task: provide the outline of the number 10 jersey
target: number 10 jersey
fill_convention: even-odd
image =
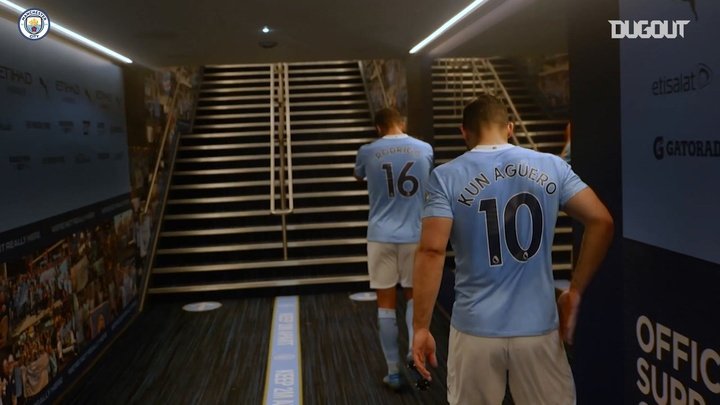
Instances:
[[[547,334],[558,327],[552,268],[552,249],[555,225],[559,209],[574,195],[587,187],[564,161],[556,156],[509,145],[499,145],[490,147],[478,147],[435,169],[429,179],[423,217],[441,217],[452,218],[451,243],[455,252],[456,274],[452,325],[459,331],[476,336],[493,337],[531,336]]]
[[[355,168],[355,176],[367,179],[370,206],[367,239],[373,242],[405,244],[418,242],[420,235],[420,225],[424,192],[424,186],[433,167],[433,148],[427,143],[406,135],[401,135],[388,135],[361,147],[358,151]]]

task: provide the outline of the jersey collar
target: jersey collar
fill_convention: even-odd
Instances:
[[[478,145],[469,151],[473,152],[493,152],[508,149],[515,147],[514,145],[507,143],[506,144],[486,145]]]
[[[392,135],[386,135],[381,138],[383,139],[397,139],[409,137],[409,135],[405,134],[396,134]]]

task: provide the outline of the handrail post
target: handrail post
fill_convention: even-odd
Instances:
[[[282,231],[283,252],[284,260],[288,258],[286,220],[286,216],[285,212],[287,208],[286,193],[286,179],[285,175],[286,165],[285,137],[285,106],[286,102],[285,97],[286,84],[285,80],[286,66],[280,63],[280,85],[278,91],[281,95],[278,107],[281,112],[279,116],[278,135],[278,141],[280,164],[279,180],[280,192],[280,196]],[[274,188],[275,184],[270,185]]]
[[[294,211],[293,181],[292,170],[292,153],[290,119],[289,86],[289,66],[285,63],[270,65],[271,81],[270,124],[271,128],[270,135],[270,215],[281,215],[281,225],[284,260],[288,259],[287,215]],[[276,145],[275,134],[276,123],[278,136],[277,143],[279,155],[279,170],[278,181],[280,189],[280,210],[276,209],[275,192],[276,183],[275,176],[275,149]],[[275,111],[276,105],[278,110],[278,123],[275,119]],[[274,83],[277,78],[278,85],[276,90]]]

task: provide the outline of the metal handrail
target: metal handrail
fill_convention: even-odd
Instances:
[[[482,75],[477,66],[477,62],[474,58],[471,62],[471,66],[473,71],[474,78],[477,80],[473,80],[473,86],[478,81],[484,93],[495,95],[496,89],[491,90],[484,82]]]
[[[294,210],[293,176],[292,173],[292,154],[290,120],[289,85],[289,71],[286,63],[271,66],[270,71],[271,80],[270,89],[270,113],[271,117],[270,142],[270,211],[272,215],[284,215],[291,214]],[[279,67],[279,86],[278,91],[280,98],[276,101],[281,110],[280,115],[279,138],[280,150],[281,154],[280,159],[280,179],[281,201],[282,208],[277,210],[275,200],[276,196],[275,189],[275,112],[276,99],[275,92],[275,73],[276,67]],[[286,169],[288,174],[287,182],[288,186],[288,194],[285,193],[285,175]],[[285,144],[285,151],[282,150],[283,140]],[[289,206],[285,207],[286,199]]]
[[[170,106],[166,123],[156,160],[152,177],[148,191],[145,205],[142,211],[142,215],[147,214],[150,205],[152,194],[156,185],[160,167],[163,159],[163,155],[169,134],[176,119],[175,115],[176,111],[177,100],[181,85],[188,86],[187,84],[178,81],[175,87],[175,89]]]
[[[367,102],[369,109],[370,117],[373,123],[375,122],[375,109],[372,103],[370,92],[370,88],[369,83],[365,69],[365,64],[362,60],[358,60],[358,66],[363,84],[364,89]]]
[[[513,118],[519,125],[532,149],[538,150],[538,145],[534,142],[507,91],[495,69],[491,62],[487,59],[482,59],[483,64],[492,74],[496,85],[501,91],[513,114]],[[513,139],[518,143],[517,137],[513,131],[512,135]]]
[[[150,249],[148,253],[144,267],[143,282],[139,305],[139,312],[143,311],[147,300],[147,295],[152,271],[159,243],[161,227],[164,220],[167,203],[170,192],[170,185],[166,184],[160,207],[160,211],[156,219],[157,221],[152,232]],[[193,107],[190,120],[190,129],[194,125],[197,109],[199,91],[200,85],[193,88],[191,84],[182,83],[187,87],[193,91]],[[172,175],[174,171],[180,139],[179,135],[174,140],[169,163],[168,172]]]
[[[473,83],[479,82],[482,89],[483,89],[484,93],[496,96],[498,87],[504,88],[498,78],[495,74],[496,79],[493,83],[493,89],[491,89],[485,84],[483,79],[482,74],[478,68],[476,59],[471,60],[472,73],[474,78]],[[516,145],[519,145],[519,141],[513,130],[511,137]],[[487,65],[485,64],[486,60],[482,59],[481,58],[481,62],[485,68],[489,70]],[[507,95],[505,91],[507,102],[512,105],[512,102]]]
[[[377,78],[378,84],[379,82],[383,100],[384,106],[385,108],[390,107],[391,103],[390,97],[387,93],[384,82],[382,73],[382,69],[378,60],[372,60],[372,64],[374,73],[371,78]]]

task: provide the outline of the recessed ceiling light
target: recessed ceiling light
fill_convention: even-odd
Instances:
[[[261,30],[263,33],[267,34],[271,32],[271,30],[268,26],[264,26]]]
[[[418,52],[427,45],[460,21],[487,1],[485,0],[475,0],[469,5],[442,25],[427,37],[412,48],[408,53],[413,54]]]
[[[51,22],[51,31],[55,31],[64,36],[104,54],[125,63],[132,63],[132,60],[112,50],[68,29],[61,25],[53,22]],[[0,0],[0,5],[22,14],[26,9],[26,8],[7,0]]]

